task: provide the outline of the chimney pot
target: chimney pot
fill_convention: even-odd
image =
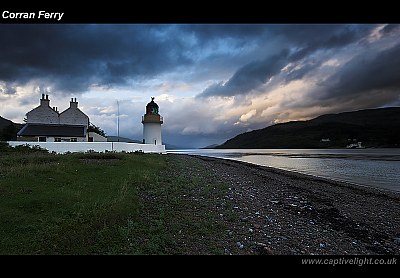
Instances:
[[[43,93],[42,95],[42,99],[45,99],[45,95]]]
[[[74,101],[77,102],[75,97]]]
[[[48,95],[46,93],[46,100],[48,100]]]

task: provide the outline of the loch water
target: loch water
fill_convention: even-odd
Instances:
[[[387,190],[400,192],[400,148],[372,148],[370,149],[197,149],[175,150],[168,150],[167,153],[171,153],[197,155],[236,160],[271,167],[292,171],[339,181],[343,181],[363,186],[369,186]]]

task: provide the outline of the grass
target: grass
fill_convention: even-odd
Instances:
[[[0,254],[157,254],[222,253],[214,239],[221,237],[224,232],[224,226],[218,222],[218,216],[212,209],[213,199],[223,196],[227,186],[204,178],[208,175],[195,161],[189,166],[177,156],[150,154],[126,154],[120,153],[55,155],[39,150],[30,151],[25,149],[17,151],[0,147]],[[203,173],[198,175],[192,173]]]

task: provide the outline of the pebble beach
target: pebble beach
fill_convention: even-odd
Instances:
[[[218,214],[226,229],[224,238],[206,239],[214,241],[219,248],[223,248],[225,254],[300,255],[400,255],[400,194],[306,175],[242,162],[201,156],[173,155],[189,163],[193,160],[202,165],[205,172],[187,169],[188,178],[195,176],[203,180],[203,183],[216,182],[227,184],[228,187],[223,197],[205,201],[203,202]],[[226,204],[231,204],[231,209],[235,216],[227,215]]]

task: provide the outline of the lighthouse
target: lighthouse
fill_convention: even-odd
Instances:
[[[142,116],[143,132],[143,143],[146,144],[162,145],[161,132],[161,124],[163,124],[163,118],[159,114],[159,109],[158,105],[154,101],[154,97],[152,97],[150,102],[146,105],[146,114]]]

